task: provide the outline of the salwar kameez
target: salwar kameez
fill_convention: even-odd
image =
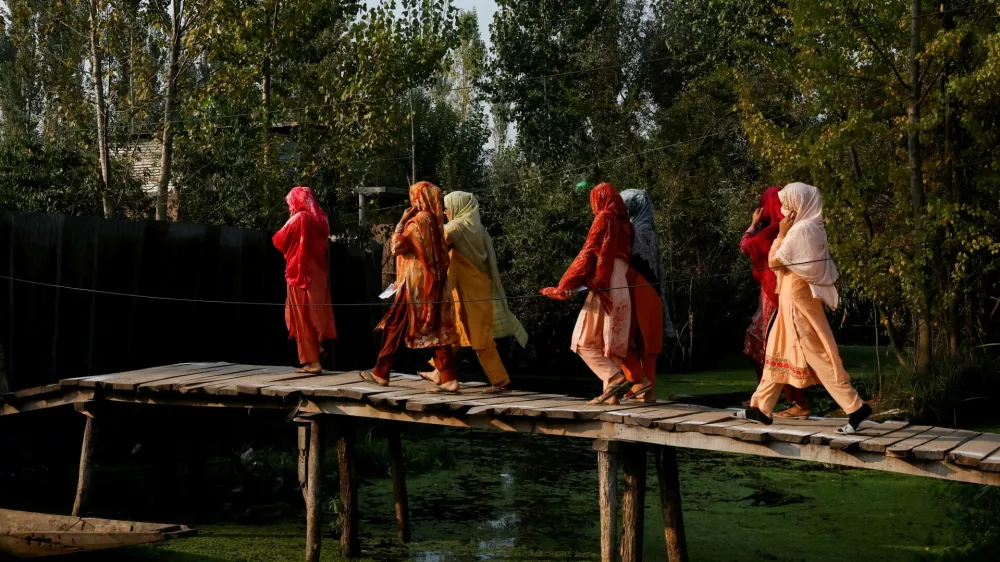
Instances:
[[[625,259],[616,258],[610,284],[612,288],[605,293],[610,296],[611,310],[606,310],[599,293],[590,292],[578,317],[571,341],[571,349],[579,355],[593,372],[605,383],[619,373],[628,352],[631,317],[631,307],[627,279],[628,264]]]
[[[623,370],[629,381],[635,383],[647,380],[655,387],[656,359],[662,351],[664,336],[664,316],[662,302],[659,291],[634,267],[630,267],[626,277],[632,299],[631,316],[633,340],[623,366]]]
[[[310,269],[310,279],[308,287],[304,289],[294,285],[287,285],[285,317],[290,339],[294,339],[297,345],[299,363],[306,364],[319,362],[322,341],[337,339],[337,334],[331,304],[326,264],[314,263],[307,265]]]
[[[460,340],[460,344],[453,347],[456,352],[459,347],[471,347],[475,352],[492,386],[504,386],[510,381],[509,376],[498,353],[494,337],[494,306],[491,297],[491,284],[489,276],[471,263],[457,249],[452,249],[450,253],[449,280],[452,286],[452,296],[455,302],[456,330]]]
[[[385,380],[389,379],[391,366],[395,355],[401,347],[405,345],[405,336],[409,328],[408,299],[406,291],[400,290],[397,294],[396,299],[380,325],[383,333],[383,343],[375,367],[372,372],[375,377]],[[432,363],[440,374],[440,383],[442,384],[457,380],[457,371],[452,347],[447,345],[430,347],[433,353]]]
[[[823,308],[823,302],[814,296],[809,283],[790,270],[786,270],[780,278],[778,314],[768,336],[762,379],[749,404],[770,417],[786,383],[799,389],[821,384],[844,411],[850,414],[860,409],[864,403],[850,382],[850,378],[843,365],[836,342]],[[783,240],[778,237],[770,252],[772,266],[779,267],[784,264],[774,257]]]

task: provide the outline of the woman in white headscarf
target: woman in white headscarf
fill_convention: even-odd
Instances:
[[[514,336],[522,348],[526,345],[528,337],[522,325],[509,308],[501,281],[491,237],[481,223],[478,200],[473,193],[455,191],[444,197],[445,212],[449,220],[445,227],[445,236],[451,256],[448,274],[454,300],[458,331],[462,347],[473,347],[491,384],[486,393],[500,392],[509,385],[510,379],[497,351],[495,338]],[[436,372],[420,373],[425,378],[435,383]]]
[[[766,424],[771,424],[773,411],[786,383],[798,388],[821,384],[849,417],[848,424],[838,431],[845,433],[855,433],[860,425],[873,412],[851,385],[849,376],[845,370],[830,326],[822,305],[835,310],[840,302],[835,283],[840,275],[829,253],[820,193],[816,187],[802,183],[791,183],[779,192],[784,218],[781,222],[779,233],[769,251],[769,265],[776,272],[779,303],[776,319],[767,339],[763,376],[748,409],[737,412],[738,417]]]

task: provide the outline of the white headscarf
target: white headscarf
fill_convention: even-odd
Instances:
[[[820,299],[829,307],[835,310],[839,304],[839,293],[834,285],[840,275],[830,255],[824,221],[821,195],[816,187],[799,182],[786,185],[779,193],[783,215],[787,217],[792,211],[796,213],[795,222],[788,231],[775,255],[787,268],[809,284],[814,297]],[[783,269],[777,269],[778,286],[780,291]]]

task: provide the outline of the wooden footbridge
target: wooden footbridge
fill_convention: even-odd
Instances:
[[[354,458],[353,418],[593,439],[598,456],[602,560],[614,560],[618,550],[618,467],[621,463],[625,476],[622,503],[623,531],[620,550],[622,561],[641,560],[647,452],[651,449],[656,463],[669,560],[687,560],[675,447],[681,447],[823,463],[987,485],[1000,485],[1000,435],[895,422],[866,422],[858,434],[847,436],[835,432],[845,421],[821,419],[779,423],[767,427],[732,418],[730,411],[673,402],[591,406],[583,399],[515,390],[495,395],[482,394],[482,384],[466,384],[461,394],[428,394],[428,384],[415,376],[394,374],[389,388],[362,382],[357,372],[303,375],[290,368],[216,363],[187,363],[115,374],[68,379],[55,384],[0,396],[0,417],[71,404],[86,417],[74,515],[83,509],[89,484],[93,428],[100,415],[99,402],[232,409],[264,408],[285,411],[290,421],[299,424],[299,478],[305,498],[307,517],[306,561],[319,560],[321,519],[320,492],[322,433],[332,424],[338,438],[340,493],[344,508],[341,548],[344,555],[359,556],[357,491]],[[400,538],[409,541],[408,503],[399,432],[390,431],[389,448]]]

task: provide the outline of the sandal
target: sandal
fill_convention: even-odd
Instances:
[[[389,380],[380,378],[375,376],[372,372],[368,371],[360,371],[360,376],[364,381],[384,387],[389,385]]]
[[[322,374],[322,368],[314,370],[308,369],[304,367],[296,370],[295,369],[295,373],[306,374],[317,375]]]
[[[653,384],[647,380],[646,382],[642,383],[637,387],[633,387],[633,389],[627,392],[623,395],[622,399],[626,400],[635,399],[638,395],[643,394],[643,395],[653,388]]]
[[[619,392],[632,383],[625,378],[623,373],[619,372],[612,380],[613,381],[620,377],[619,382],[609,382],[608,388],[599,396],[588,402],[587,405],[600,405],[606,403],[611,397],[617,397]]]
[[[794,403],[783,411],[775,413],[773,417],[788,420],[806,420],[812,414],[811,410],[802,408],[796,403]]]

